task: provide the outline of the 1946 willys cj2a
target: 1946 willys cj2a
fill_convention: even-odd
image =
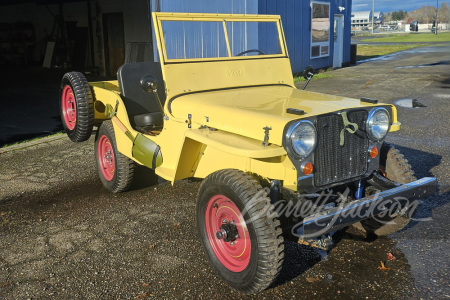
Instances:
[[[268,287],[278,275],[284,257],[283,229],[303,243],[325,249],[331,246],[330,233],[352,224],[374,234],[383,235],[402,229],[409,221],[416,207],[416,199],[434,194],[436,186],[435,178],[416,179],[406,159],[398,150],[384,142],[387,132],[400,130],[395,106],[364,98],[359,100],[304,91],[295,88],[280,16],[153,13],[153,19],[160,62],[128,63],[119,68],[117,81],[95,82],[88,83],[81,73],[71,72],[64,75],[61,86],[61,115],[68,136],[75,142],[85,141],[91,136],[94,125],[99,125],[95,141],[95,153],[99,175],[105,187],[115,193],[126,191],[132,182],[134,166],[140,164],[152,169],[159,176],[171,182],[186,178],[204,178],[198,192],[196,213],[198,233],[206,254],[219,277],[236,289],[246,293],[255,293]]]

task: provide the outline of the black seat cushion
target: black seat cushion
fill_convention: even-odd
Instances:
[[[154,112],[156,113],[150,113],[138,115],[134,116],[134,121],[136,126],[141,127],[146,127],[150,126],[159,127],[164,124],[163,123],[163,113],[159,112]]]
[[[165,88],[160,63],[156,62],[142,62],[138,63],[129,63],[122,65],[119,69],[117,74],[120,91],[132,126],[139,126],[138,122],[142,121],[149,125],[147,121],[157,121],[162,124],[162,113],[158,102],[154,94],[144,91],[141,86],[140,83],[141,78],[146,75],[153,75],[157,80],[157,92],[163,107],[166,99]],[[139,117],[142,115],[152,115],[152,113],[159,113],[161,117],[154,117],[157,115],[150,117]]]

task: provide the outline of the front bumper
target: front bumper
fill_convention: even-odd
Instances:
[[[362,220],[375,217],[387,213],[393,214],[398,211],[405,208],[410,211],[407,213],[412,215],[417,207],[418,199],[434,195],[436,191],[437,182],[435,178],[427,177],[416,181],[398,186],[381,192],[379,194],[373,195],[356,200],[341,206],[323,209],[307,217],[300,223],[293,227],[292,232],[301,239],[306,240],[322,236],[323,235],[350,225]]]

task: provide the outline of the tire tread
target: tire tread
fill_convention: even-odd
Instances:
[[[254,277],[250,283],[244,287],[239,288],[240,291],[247,294],[253,294],[268,288],[277,277],[281,269],[284,255],[284,240],[282,233],[280,221],[276,218],[271,219],[265,213],[258,219],[252,222],[257,234],[257,240],[259,252],[257,266],[257,270]],[[199,190],[199,196],[203,188],[213,183],[222,183],[230,187],[245,204],[252,199],[252,197],[263,188],[255,178],[248,174],[236,169],[224,169],[216,172],[206,177],[201,184]],[[254,207],[249,210],[250,213],[256,213],[264,207]],[[274,213],[272,209],[269,213]]]
[[[88,83],[84,75],[79,72],[67,72],[63,77],[61,81],[60,96],[60,108],[63,125],[69,138],[74,142],[82,142],[88,140],[92,134],[94,123],[94,101],[92,92]],[[77,119],[75,127],[73,130],[69,130],[66,126],[61,109],[62,93],[63,90],[66,85],[70,85],[73,91],[76,103],[77,115],[76,114]]]
[[[123,192],[129,190],[133,181],[136,164],[135,162],[124,155],[117,150],[117,145],[114,131],[114,127],[111,120],[107,120],[102,123],[97,134],[96,140],[98,140],[101,134],[106,134],[108,138],[113,145],[116,165],[116,172],[115,176],[112,181],[109,182],[104,179],[101,170],[99,168],[99,173],[101,179],[105,187],[114,193],[118,193]],[[98,169],[99,165],[97,154],[97,142],[95,145],[95,150],[97,162]]]

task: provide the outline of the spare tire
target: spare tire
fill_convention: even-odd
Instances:
[[[70,139],[74,142],[82,142],[88,140],[92,134],[94,122],[94,102],[92,93],[89,85],[84,75],[78,72],[69,72],[64,75],[61,82],[60,93],[60,113],[63,126]]]

